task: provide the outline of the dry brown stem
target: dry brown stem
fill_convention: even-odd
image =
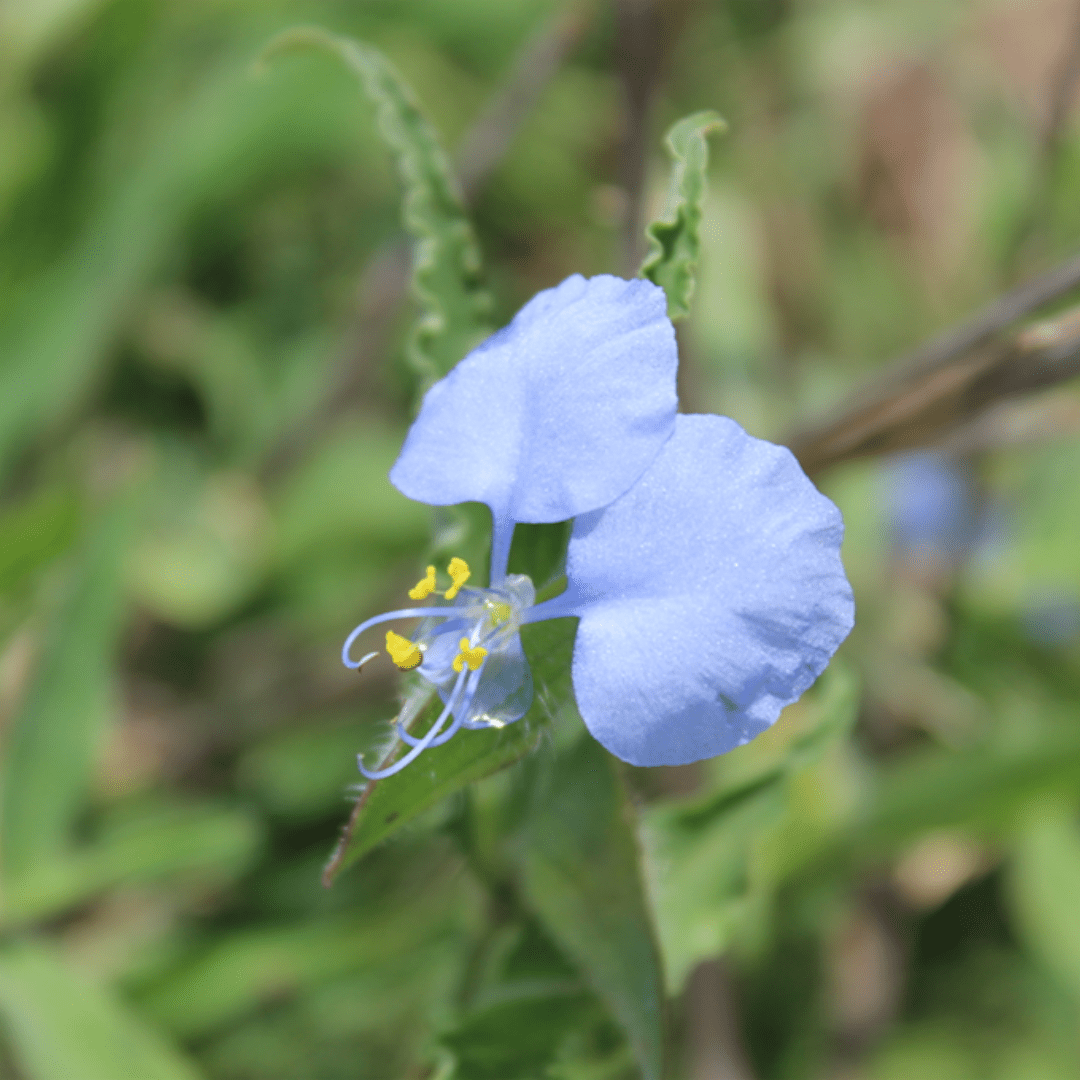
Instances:
[[[968,322],[942,334],[897,363],[856,392],[834,418],[792,435],[786,442],[810,475],[843,461],[936,444],[1003,401],[1080,375],[1080,307],[1004,338],[1001,331],[1024,316],[1080,285],[1080,257],[1076,257],[1035,281],[1006,293]]]

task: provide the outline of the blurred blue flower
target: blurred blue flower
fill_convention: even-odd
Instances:
[[[385,770],[360,769],[372,780],[389,776],[463,728],[499,727],[523,717],[532,700],[532,680],[518,634],[522,625],[551,618],[578,617],[571,676],[579,710],[591,733],[611,752],[635,765],[680,765],[725,752],[759,734],[817,678],[853,624],[853,599],[839,556],[843,527],[839,510],[813,487],[788,450],[751,437],[727,417],[675,415],[675,344],[662,290],[645,281],[574,277],[532,299],[507,328],[483,344],[429,391],[390,478],[408,496],[440,506],[470,500],[486,502],[494,516],[491,587],[467,587],[470,569],[458,558],[447,567],[451,585],[439,593],[434,566],[409,594],[416,601],[438,594],[437,606],[389,611],[358,626],[343,646],[344,663],[357,668],[377,653],[352,661],[351,645],[369,626],[413,616],[424,619],[411,639],[388,632],[387,651],[402,670],[414,669],[437,688],[445,708],[421,739],[397,728],[411,750]],[[537,605],[529,578],[505,573],[514,522],[550,522],[575,518],[568,550],[566,592]]]
[[[976,539],[976,512],[971,480],[957,459],[930,449],[901,455],[893,459],[886,468],[886,476],[891,498],[891,521],[892,539],[897,552],[913,560],[931,559],[949,563],[961,560],[970,550]]]

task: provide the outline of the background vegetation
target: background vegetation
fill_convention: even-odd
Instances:
[[[658,1077],[759,1080],[1051,1080],[1080,1077],[1080,417],[1075,267],[1044,277],[1080,246],[1079,10],[1067,0],[627,0],[562,7],[548,0],[7,0],[0,24],[0,1074],[26,1080],[364,1080]],[[572,273],[635,273],[669,181],[662,134],[679,116],[715,108],[730,130],[712,137],[696,298],[680,332],[683,409],[731,414],[754,434],[787,442],[844,512],[859,624],[828,673],[765,737],[726,757],[680,770],[618,767],[580,732],[553,670],[544,714],[500,761],[538,745],[515,765],[466,786],[412,769],[379,788],[386,800],[330,889],[320,879],[350,810],[356,755],[383,738],[399,692],[393,676],[341,668],[340,641],[365,615],[396,606],[432,548],[431,514],[387,483],[421,380],[449,366],[484,321],[501,326],[530,295]],[[376,45],[399,70],[455,158],[485,269],[428,285],[458,305],[449,336],[415,337],[395,158],[353,73],[325,52],[290,53],[260,68],[254,62],[277,31],[308,22]],[[886,362],[987,305],[989,320],[882,377]],[[557,561],[557,534],[529,534],[514,556],[538,575]],[[477,544],[483,525],[440,519],[435,540]],[[1003,305],[994,298],[1030,279],[1042,290]]]

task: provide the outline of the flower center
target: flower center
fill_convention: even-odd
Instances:
[[[441,715],[421,737],[415,737],[397,721],[398,736],[412,748],[405,756],[383,770],[371,771],[361,763],[362,773],[375,780],[398,771],[427,747],[441,746],[460,729],[500,728],[523,717],[533,700],[533,682],[518,633],[526,613],[535,603],[535,588],[525,575],[507,575],[493,589],[466,588],[471,573],[466,561],[455,557],[447,567],[451,587],[438,591],[435,566],[428,566],[425,576],[408,593],[415,600],[437,595],[442,600],[429,607],[393,611],[371,618],[354,629],[343,646],[343,659],[348,667],[359,668],[379,654],[369,653],[355,661],[349,655],[353,644],[368,628],[393,620],[419,617],[421,621],[411,639],[393,631],[385,632],[386,651],[400,670],[414,671],[435,687],[444,705]]]
[[[535,592],[529,579],[521,574],[508,577],[499,588],[491,589],[462,589],[472,574],[464,559],[453,557],[446,569],[452,583],[444,592],[436,589],[436,570],[433,565],[427,567],[425,576],[408,592],[411,599],[423,599],[433,595],[452,601],[453,615],[442,604],[431,609],[431,617],[424,622],[413,640],[389,630],[386,635],[386,650],[393,662],[402,670],[411,670],[426,662],[422,674],[437,683],[436,671],[460,673],[466,665],[471,672],[479,670],[490,651],[498,649],[517,633],[524,611],[533,604]],[[452,656],[444,656],[446,644],[438,639],[451,634],[459,635],[464,625],[467,631]],[[429,649],[436,643],[441,647],[424,662]]]

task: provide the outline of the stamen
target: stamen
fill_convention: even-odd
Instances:
[[[452,665],[454,671],[461,673],[466,665],[472,671],[478,671],[488,654],[488,650],[481,645],[471,649],[468,637],[462,637],[459,642],[460,653],[454,658]]]
[[[461,588],[471,576],[470,568],[464,560],[458,557],[453,557],[450,562],[447,569],[452,581],[452,587],[447,589],[444,595],[447,600],[454,600]]]
[[[414,600],[421,600],[426,599],[429,595],[435,591],[435,566],[429,565],[426,569],[426,576],[414,586],[408,593],[409,597]]]
[[[429,730],[405,756],[383,770],[368,770],[363,763],[363,755],[358,755],[358,766],[361,773],[369,780],[380,780],[396,773],[408,765],[435,741],[450,714],[466,680],[464,671],[458,678],[441,714]]]
[[[361,634],[374,625],[388,621],[407,618],[430,618],[449,619],[459,617],[460,613],[453,609],[442,609],[430,608],[402,609],[381,614],[364,621],[349,634],[342,648],[342,658],[344,665],[354,670],[370,659],[373,654],[369,654],[359,661],[351,660],[349,655],[352,645]]]
[[[394,663],[402,670],[410,670],[420,664],[423,658],[422,650],[414,643],[407,638],[389,630],[386,634],[386,649]]]
[[[474,723],[467,718],[477,689],[479,685],[480,675],[470,674],[464,698],[455,711],[455,719],[449,728],[430,743],[428,748],[432,748],[442,745],[451,739],[461,727],[470,728]],[[399,719],[396,723],[397,732],[401,740],[414,747],[422,740],[409,734]]]

